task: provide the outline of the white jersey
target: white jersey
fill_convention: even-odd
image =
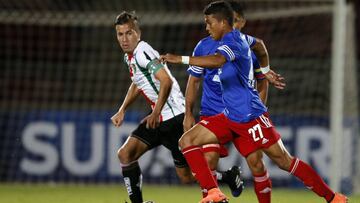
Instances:
[[[173,77],[166,64],[161,64],[158,58],[160,57],[158,52],[152,48],[149,44],[143,41],[140,41],[132,54],[134,55],[126,54],[125,53],[124,60],[128,67],[130,73],[131,79],[133,82],[145,97],[150,104],[152,109],[153,109],[158,99],[158,95],[160,87],[160,81],[155,78],[155,74],[160,68],[164,68],[170,77],[173,82],[171,91],[167,100],[161,112],[160,120],[165,121],[172,118],[177,115],[184,113],[185,109],[185,99],[175,78]]]

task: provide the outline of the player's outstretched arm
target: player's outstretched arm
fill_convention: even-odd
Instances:
[[[226,63],[226,57],[221,54],[217,54],[205,56],[183,56],[171,54],[167,53],[166,55],[161,55],[160,59],[162,62],[166,62],[178,64],[187,64],[195,66],[210,68],[218,68],[222,66],[222,65]]]
[[[201,79],[193,76],[191,74],[188,79],[187,85],[185,93],[185,114],[183,124],[184,132],[188,131],[191,128],[195,125],[195,119],[193,115],[193,108],[197,94],[199,87]]]
[[[253,51],[257,58],[261,67],[265,67],[269,66],[269,53],[268,55],[267,49],[262,39],[255,38],[255,43],[252,47],[251,45],[251,50]]]
[[[111,119],[112,123],[116,126],[114,127],[120,127],[123,122],[125,114],[126,109],[133,103],[139,94],[140,92],[139,90],[134,83],[131,83],[125,98],[122,104],[117,113],[112,116]]]
[[[261,69],[266,78],[275,88],[280,89],[284,89],[286,85],[284,77],[270,69],[269,60],[269,55],[266,47],[263,41],[263,40],[256,38],[256,42],[251,48],[252,50],[255,54],[258,60],[261,67]]]

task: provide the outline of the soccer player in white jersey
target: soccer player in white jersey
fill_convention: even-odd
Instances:
[[[140,168],[137,160],[147,151],[157,146],[162,145],[170,150],[176,167],[176,171],[181,181],[185,183],[194,182],[194,179],[190,171],[186,161],[178,147],[178,141],[183,133],[183,128],[182,123],[184,115],[184,98],[177,82],[170,72],[166,65],[161,64],[158,59],[160,54],[147,43],[140,40],[141,32],[135,15],[124,11],[116,19],[115,25],[118,42],[125,54],[124,59],[128,68],[132,82],[125,98],[117,113],[112,116],[111,120],[116,127],[120,127],[123,122],[126,110],[141,93],[151,106],[152,110],[151,114],[147,116],[131,134],[118,151],[118,155],[126,188],[132,203],[143,203],[142,190],[142,177]]]

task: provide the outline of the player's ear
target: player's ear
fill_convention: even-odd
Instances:
[[[224,29],[228,23],[229,24],[227,20],[223,19],[222,21],[221,19],[221,25]]]
[[[242,18],[241,22],[242,20],[242,26],[243,28],[246,24],[246,19],[244,18]]]
[[[141,30],[138,30],[137,34],[138,32],[138,39],[140,42],[141,36]]]

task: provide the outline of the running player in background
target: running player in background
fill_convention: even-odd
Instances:
[[[222,95],[219,77],[217,69],[209,69],[193,66],[189,66],[188,70],[189,76],[186,92],[186,106],[184,122],[184,132],[188,130],[196,123],[192,111],[195,100],[201,80],[203,77],[203,93],[201,103],[200,120],[222,113],[225,107],[222,101]],[[256,170],[251,171],[254,178],[254,189],[260,203],[270,202],[271,196],[271,182],[268,174],[262,159],[258,162],[253,162],[262,156],[262,152],[259,151],[247,157],[248,164],[256,165]],[[216,177],[219,182],[227,182],[235,178],[240,179],[240,175],[239,168],[235,166],[230,169],[223,175],[216,172],[219,157],[224,157],[228,155],[227,150],[223,145],[213,144],[202,146],[204,155],[213,173],[218,175]],[[266,104],[268,92],[268,82],[265,78],[264,74],[262,74],[260,65],[254,53],[252,51],[253,66],[254,74],[250,75],[251,84],[257,86],[257,90],[263,103]],[[269,57],[265,46],[262,40],[245,35],[246,39],[250,46],[259,58],[261,63],[264,67],[269,66]],[[215,53],[219,43],[208,36],[200,41],[193,51],[193,56],[199,56],[210,55]],[[244,17],[242,4],[236,1],[231,1],[230,4],[234,11],[234,28],[240,30],[244,27],[246,21]],[[233,197],[237,197],[241,192],[243,188],[243,184],[232,181],[229,183]],[[281,84],[280,89],[284,88],[284,84]],[[256,81],[253,79],[255,74]]]
[[[255,85],[260,97],[260,98],[264,105],[268,104],[267,103],[268,91],[269,84],[268,80],[264,80],[268,74],[264,75],[262,72],[262,69],[266,71],[265,67],[269,66],[270,68],[269,61],[269,57],[264,41],[256,37],[255,40],[251,40],[251,37],[247,37],[245,34],[246,37],[252,52],[251,55],[253,63],[254,73],[256,80]],[[234,23],[233,27],[241,32],[244,27],[246,23],[246,20],[244,12],[245,8],[244,4],[236,0],[229,1],[229,2],[234,12]],[[283,89],[285,87],[285,83],[283,83],[284,78],[270,70],[269,71],[270,75],[275,75],[279,83],[275,87],[279,89]],[[255,43],[252,42],[255,41]]]
[[[244,35],[237,30],[232,30],[233,20],[233,12],[230,5],[223,1],[211,2],[204,10],[206,28],[213,39],[221,41],[214,55],[194,57],[179,56],[167,54],[160,59],[165,62],[189,64],[195,66],[213,68],[221,67],[218,71],[222,89],[223,101],[225,108],[222,114],[210,117],[201,121],[183,135],[180,140],[179,144],[186,159],[201,187],[208,190],[208,195],[200,201],[202,203],[219,202],[227,202],[227,198],[220,190],[211,173],[200,146],[207,144],[224,144],[230,141],[234,143],[241,154],[245,157],[252,153],[263,150],[268,157],[277,164],[279,168],[287,171],[301,180],[309,188],[319,196],[324,198],[327,202],[336,203],[347,203],[347,198],[343,195],[338,193],[334,193],[325,183],[313,168],[299,159],[290,155],[284,146],[278,133],[272,123],[267,112],[267,108],[261,102],[257,92],[251,85],[249,81],[252,65],[250,49]]]
[[[138,163],[138,159],[147,151],[152,149],[157,146],[162,145],[171,151],[177,174],[182,182],[187,183],[191,183],[195,181],[183,156],[178,147],[178,141],[183,133],[183,128],[182,123],[184,115],[184,98],[177,82],[170,72],[166,65],[161,64],[158,59],[160,54],[147,43],[140,40],[141,32],[135,14],[130,13],[123,11],[116,19],[115,26],[118,42],[125,54],[124,59],[129,71],[132,82],[129,88],[126,96],[121,106],[116,114],[111,119],[114,125],[119,128],[123,122],[126,109],[134,102],[138,95],[142,94],[151,106],[152,110],[151,114],[147,116],[131,134],[118,151],[118,155],[126,188],[132,203],[143,203],[142,190],[142,179],[141,170]]]

